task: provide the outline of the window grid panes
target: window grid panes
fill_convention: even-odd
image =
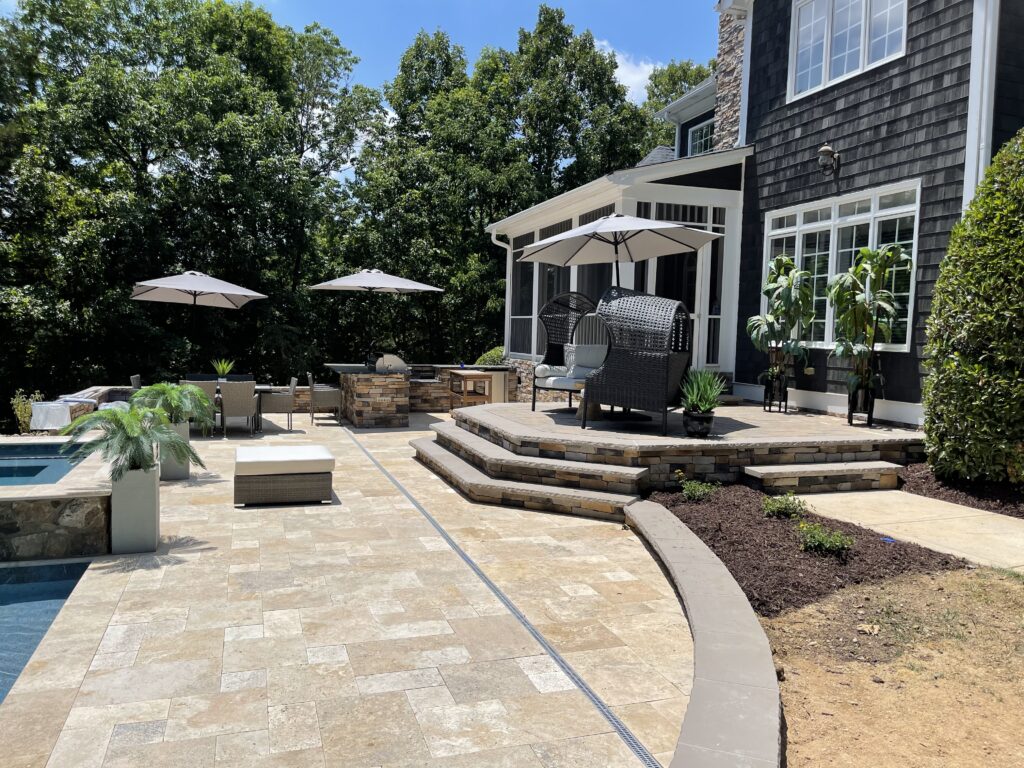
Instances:
[[[906,31],[906,0],[794,0],[791,47],[790,98],[820,89],[831,83],[848,77],[902,53],[905,45]]]
[[[712,151],[714,144],[714,122],[712,120],[690,129],[688,133],[689,138],[688,143],[688,156],[694,156],[704,154]]]
[[[894,295],[898,308],[898,319],[894,322],[891,346],[905,348],[909,340],[914,288],[916,231],[918,211],[918,187],[883,188],[869,197],[851,200],[844,198],[831,201],[828,206],[829,215],[825,216],[821,201],[791,213],[786,211],[769,214],[768,222],[787,226],[776,234],[770,229],[765,248],[765,257],[770,260],[781,254],[788,255],[811,274],[815,313],[811,328],[803,330],[802,337],[815,346],[831,346],[835,337],[830,308],[827,304],[827,284],[833,278],[851,267],[860,250],[867,247],[881,248],[893,244],[900,245],[910,260],[888,274],[886,286]],[[821,212],[822,220],[808,226],[808,221],[817,217],[817,213],[807,217],[813,211]],[[795,215],[802,223],[798,226],[789,224]]]

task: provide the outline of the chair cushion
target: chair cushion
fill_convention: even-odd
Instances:
[[[568,367],[564,366],[555,366],[541,363],[536,366],[534,370],[535,377],[542,378],[557,376],[568,376]]]
[[[276,446],[238,447],[236,451],[235,476],[279,475],[325,473],[333,471],[336,459],[324,445],[306,445],[304,446]]]
[[[608,351],[607,345],[601,344],[577,344],[572,346],[572,368],[581,367],[591,370],[600,367],[603,363]]]
[[[578,391],[582,389],[585,383],[585,379],[577,379],[569,377],[548,377],[536,380],[537,387],[541,388],[556,389],[570,391]]]

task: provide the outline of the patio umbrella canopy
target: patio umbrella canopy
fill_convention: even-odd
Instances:
[[[133,300],[188,304],[196,306],[206,306],[230,309],[237,309],[254,299],[266,299],[266,295],[209,276],[197,271],[188,271],[178,275],[135,283],[131,297]]]
[[[404,294],[422,292],[443,292],[443,289],[388,274],[376,269],[364,269],[357,273],[311,286],[313,290],[362,291],[380,293]]]
[[[617,214],[612,214],[527,246],[519,261],[543,263],[564,266],[609,263],[616,263],[616,282],[618,282],[618,262],[633,263],[654,258],[698,250],[722,235],[692,228],[672,222],[655,220]]]

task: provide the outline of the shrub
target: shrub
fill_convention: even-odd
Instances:
[[[807,504],[801,499],[790,492],[782,496],[766,496],[763,501],[763,509],[765,517],[780,519],[797,519],[803,517],[807,510]]]
[[[27,396],[20,387],[14,394],[10,402],[17,422],[19,433],[24,434],[28,433],[31,428],[32,403],[43,400],[43,395],[38,390]]]
[[[946,256],[942,261],[927,325],[928,376],[924,388],[926,446],[929,463],[937,475],[953,479],[1024,482],[1024,130],[997,153],[967,212],[954,229]]]
[[[721,378],[713,371],[705,369],[691,369],[685,381],[681,384],[682,394],[682,403],[687,411],[698,413],[711,413],[718,404],[719,398],[727,388]]]
[[[677,470],[675,474],[678,482],[681,488],[681,494],[687,502],[698,502],[703,501],[710,497],[718,487],[717,484],[690,479],[686,478],[685,473],[681,470]]]
[[[487,366],[494,366],[501,365],[505,358],[505,351],[503,346],[497,346],[480,355],[474,365]]]
[[[854,539],[838,530],[831,530],[818,523],[802,521],[797,524],[797,529],[801,550],[815,554],[834,556],[844,560],[854,544]]]

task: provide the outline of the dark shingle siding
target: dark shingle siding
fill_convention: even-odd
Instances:
[[[748,165],[742,246],[737,381],[754,382],[763,365],[762,355],[755,353],[745,333],[745,318],[759,311],[759,289],[762,276],[764,216],[765,212],[916,178],[923,180],[919,222],[917,274],[910,354],[884,354],[881,368],[888,380],[887,398],[919,402],[924,326],[934,280],[952,228],[961,212],[969,85],[972,0],[910,0],[907,55],[786,105],[789,50],[791,0],[759,0],[754,11],[747,140],[756,146],[755,158]],[[836,360],[828,360],[826,351],[815,351],[812,358],[817,374],[800,385],[820,390],[827,378],[829,391],[845,392],[845,375]],[[842,156],[842,169],[837,179],[822,176],[816,165],[817,148],[828,141]]]

